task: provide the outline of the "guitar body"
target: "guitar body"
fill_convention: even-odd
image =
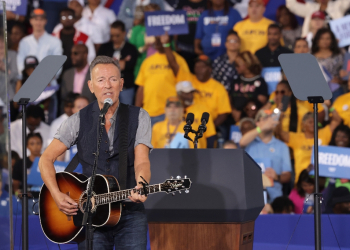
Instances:
[[[60,211],[46,186],[44,183],[39,196],[39,216],[42,229],[48,239],[56,243],[79,243],[85,239],[85,233],[81,224],[83,216],[83,213],[86,202],[79,205],[77,215],[69,216]],[[56,178],[58,186],[61,192],[68,195],[79,204],[78,200],[85,197],[89,179],[84,175],[76,173],[61,172],[56,174]],[[94,227],[109,226],[114,226],[119,222],[121,214],[121,202],[116,202],[103,205],[95,206],[93,204],[93,212],[92,223]],[[116,191],[119,191],[119,184],[114,176],[105,175],[96,175],[93,191],[95,195],[103,194]]]

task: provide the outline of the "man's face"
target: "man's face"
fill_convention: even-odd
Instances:
[[[70,116],[74,113],[72,111],[73,107],[73,103],[69,102],[71,103],[66,103],[64,107],[64,113],[69,116]]]
[[[279,29],[275,28],[272,28],[268,29],[268,44],[271,45],[275,46],[279,44],[281,37],[281,33]]]
[[[261,4],[257,3],[252,2],[254,3],[249,4],[248,9],[248,14],[250,18],[258,19],[262,18],[265,11],[265,7]]]
[[[111,28],[110,31],[111,41],[112,39],[113,44],[117,44],[119,45],[123,43],[125,39],[125,33],[126,35],[125,31],[120,30],[122,29],[116,28]]]
[[[235,35],[229,35],[226,40],[225,46],[228,51],[239,51],[240,47],[240,42],[239,38]]]
[[[87,63],[87,53],[84,47],[79,45],[76,45],[72,47],[71,55],[72,65],[75,67],[82,67],[86,65]]]
[[[77,17],[81,16],[83,9],[83,7],[78,1],[74,0],[72,1],[70,1],[68,5],[69,8],[74,10],[75,14],[76,18]]]
[[[200,82],[205,82],[209,80],[212,72],[212,68],[205,63],[206,62],[199,61],[195,63],[194,70],[195,74],[197,78]]]
[[[74,16],[72,12],[68,11],[62,11],[60,15],[60,21],[64,28],[72,28],[74,24]]]
[[[325,27],[325,20],[318,18],[313,18],[310,23],[310,27],[316,31],[324,27]]]
[[[19,42],[24,36],[24,32],[23,34],[22,28],[21,30],[18,26],[14,26],[11,31],[10,39],[11,41],[12,42],[16,44],[19,43]]]
[[[300,40],[296,42],[294,50],[294,53],[309,53],[309,49],[308,44],[305,40]]]
[[[41,120],[41,118],[28,117],[26,120],[28,129],[31,131],[29,132],[32,132],[37,128],[39,127]]]
[[[46,18],[45,18],[41,16],[37,16],[30,19],[30,24],[32,25],[34,33],[36,31],[43,31],[47,22]]]
[[[241,131],[242,135],[243,135],[251,130],[255,128],[255,126],[252,122],[248,121],[246,121],[242,123],[241,127]]]
[[[40,155],[42,147],[42,142],[39,137],[35,137],[37,136],[30,138],[27,143],[27,147],[31,154],[31,155],[38,156]]]
[[[74,102],[74,106],[72,110],[73,114],[77,113],[79,111],[84,108],[89,104],[87,100],[84,98],[77,98]]]
[[[165,108],[165,114],[167,119],[170,120],[181,120],[183,116],[183,107],[179,106],[174,103],[172,103],[168,105],[169,106]]]
[[[124,80],[120,77],[120,73],[117,67],[113,64],[97,64],[93,69],[91,73],[91,80],[88,82],[90,91],[94,93],[100,105],[103,105],[105,98],[111,98],[114,104],[119,101],[119,94],[123,87]]]
[[[193,102],[194,97],[193,92],[188,93],[180,92],[178,94],[179,97],[182,101],[185,107],[191,106]]]

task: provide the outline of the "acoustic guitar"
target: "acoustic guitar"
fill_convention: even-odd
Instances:
[[[83,230],[82,221],[87,195],[87,189],[90,178],[78,173],[62,172],[56,174],[56,178],[58,186],[61,192],[65,193],[78,203],[78,208],[77,215],[69,216],[60,211],[45,184],[42,186],[39,197],[39,216],[42,229],[47,238],[54,243],[79,243],[85,239],[85,230]],[[134,189],[120,190],[118,182],[114,176],[106,175],[96,175],[91,203],[92,207],[92,223],[94,227],[111,226],[115,226],[120,220],[122,209],[122,201],[127,199],[131,194],[137,192],[144,195],[144,191],[142,188],[138,190]],[[175,179],[168,179],[163,183],[147,186],[148,194],[162,192],[175,194],[175,192],[183,190],[188,193],[191,186],[191,180],[185,176],[185,179],[179,176]]]

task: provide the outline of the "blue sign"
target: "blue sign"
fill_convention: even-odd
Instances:
[[[319,146],[319,175],[324,177],[341,178],[350,179],[350,148],[331,146]],[[314,163],[314,152],[312,152],[312,157],[311,162]],[[313,175],[313,171],[309,173]]]
[[[187,20],[186,11],[182,10],[178,10],[174,11],[165,11],[145,12],[145,22],[146,32],[147,36],[161,36],[167,31],[169,35],[188,34],[189,32]]]
[[[182,133],[177,133],[174,137],[170,143],[169,148],[189,148],[189,142],[185,137],[184,139],[184,134]]]
[[[268,86],[268,93],[270,94],[274,91],[275,91],[277,85],[282,79],[281,67],[266,67],[262,69],[261,75],[264,79],[266,82]]]
[[[238,146],[240,140],[242,136],[242,134],[239,128],[239,126],[235,125],[231,125],[230,130],[230,140],[234,141]]]
[[[270,158],[253,158],[255,162],[259,165],[262,171],[262,173],[264,173],[266,169],[267,168],[272,166],[272,162]]]
[[[22,16],[26,16],[27,10],[27,0],[15,0],[17,1],[9,0],[4,0],[6,3],[6,11],[10,11],[14,13]],[[0,6],[0,12],[2,12],[2,3]]]

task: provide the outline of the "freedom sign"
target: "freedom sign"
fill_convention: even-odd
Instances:
[[[331,146],[319,146],[319,175],[325,177],[339,178],[343,178],[350,179],[350,148]],[[311,162],[313,163],[314,156],[314,152],[312,152],[312,157]]]
[[[349,15],[339,19],[333,20],[329,22],[330,26],[331,29],[335,36],[339,41],[338,45],[340,46],[338,47],[344,47],[348,45],[350,45],[350,17]]]
[[[162,36],[166,31],[170,35],[188,34],[189,32],[187,20],[186,11],[180,10],[171,12],[165,11],[145,12],[145,22],[146,32],[147,36]]]
[[[268,93],[270,94],[274,91],[275,91],[277,85],[282,79],[281,67],[266,67],[262,69],[261,75],[264,79],[268,86]]]
[[[27,0],[2,0],[6,2],[6,11],[10,11],[16,14],[23,16],[25,16],[27,12]],[[3,5],[1,3],[0,5],[0,11],[2,14],[2,9]]]

